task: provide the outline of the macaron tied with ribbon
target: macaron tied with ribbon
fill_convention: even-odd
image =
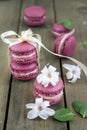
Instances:
[[[63,91],[64,85],[62,80],[59,76],[59,72],[57,72],[55,67],[51,65],[47,66],[49,67],[45,66],[41,71],[41,74],[38,75],[34,83],[34,97],[37,98],[43,98],[43,100],[49,101],[50,105],[56,104],[62,100],[63,95]]]
[[[66,56],[72,57],[74,53],[76,46],[77,41],[75,35],[74,37],[74,32],[75,30],[74,29],[72,30],[68,33],[62,34],[56,38],[56,39],[53,44],[53,48],[55,53]]]
[[[38,75],[39,69],[39,64],[38,66],[39,62],[38,64],[39,61],[36,48],[31,44],[27,42],[24,42],[20,43],[10,47],[9,49],[10,51],[11,61],[10,68],[11,72],[15,78],[23,80],[28,80],[34,78]]]
[[[27,25],[32,26],[40,26],[44,24],[46,20],[46,13],[45,9],[41,6],[29,6],[31,7],[27,7],[24,11],[24,20]]]
[[[21,36],[20,36],[13,31],[9,31],[2,34],[1,37],[4,42],[8,44],[9,44],[9,51],[11,59],[10,68],[10,70],[13,76],[18,79],[23,80],[29,80],[36,77],[38,75],[39,69],[39,55],[40,47],[38,43],[37,45],[37,42],[41,42],[40,40],[40,36],[38,34],[34,34],[36,37],[33,36],[33,32],[29,29],[30,30],[24,31],[23,32],[22,31]],[[10,35],[10,39],[9,37]]]

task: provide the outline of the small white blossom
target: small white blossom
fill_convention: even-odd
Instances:
[[[43,99],[41,98],[36,98],[35,101],[35,103],[32,103],[26,104],[26,108],[28,109],[32,109],[32,110],[28,112],[27,117],[29,119],[34,119],[38,117],[38,116],[43,119],[46,120],[49,116],[53,116],[55,113],[56,112],[52,109],[47,107],[50,106],[49,103],[49,101],[43,101]]]
[[[59,80],[59,72],[56,72],[56,68],[51,65],[49,65],[48,69],[46,65],[43,69],[42,68],[41,74],[38,75],[37,78],[38,83],[42,83],[41,84],[45,86],[43,87],[47,87],[50,82],[54,87],[56,85]]]
[[[74,83],[78,80],[76,79],[80,79],[81,72],[81,68],[78,66],[73,65],[69,64],[63,64],[63,67],[69,71],[66,73],[67,80],[68,78],[69,80],[69,82]]]

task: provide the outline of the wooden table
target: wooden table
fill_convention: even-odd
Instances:
[[[52,55],[47,52],[43,49],[42,49],[40,53],[40,57],[41,69],[49,62],[57,68],[64,81],[65,87],[63,100],[58,104],[51,107],[55,109],[55,110],[66,107],[71,109],[75,114],[76,115],[74,120],[70,122],[68,122],[62,123],[55,120],[51,117],[47,120],[46,121],[39,119],[32,120],[28,120],[26,117],[28,111],[26,110],[25,105],[26,104],[30,102],[34,102],[33,91],[33,83],[35,79],[28,81],[24,82],[16,79],[12,77],[9,70],[8,55],[8,46],[0,40],[0,130],[87,130],[87,119],[84,119],[76,113],[75,112],[72,107],[72,101],[77,100],[79,100],[87,104],[87,81],[86,77],[82,71],[81,78],[82,79],[78,80],[75,84],[71,85],[66,79],[65,75],[65,71],[62,67],[63,62],[64,63],[68,63],[72,64],[74,63],[69,60],[59,59],[59,58]],[[45,25],[41,27],[31,28],[34,32],[39,34],[42,36],[43,44],[52,51],[54,38],[52,32],[52,29],[53,23],[56,22],[61,19],[69,19],[75,23],[77,41],[78,41],[76,50],[73,57],[77,59],[86,65],[87,65],[87,49],[83,49],[82,43],[87,40],[87,0],[0,0],[0,33],[4,32],[8,30],[13,30],[20,34],[21,30],[27,30],[29,27],[24,24],[23,19],[23,12],[26,7],[33,5],[39,5],[43,6],[46,10],[47,16],[47,20]]]

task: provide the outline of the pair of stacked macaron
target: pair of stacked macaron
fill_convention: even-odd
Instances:
[[[28,80],[36,77],[38,73],[39,70],[38,59],[37,51],[35,47],[29,43],[24,41],[24,42],[14,45],[9,48],[11,59],[10,69],[13,76],[18,79],[23,80]]]
[[[75,30],[72,25],[70,21],[68,20],[63,20],[57,24],[55,23],[53,26],[52,31],[54,35],[56,38],[53,44],[53,48],[55,53],[57,53],[61,55],[68,56],[70,57],[73,56],[76,46],[77,41],[75,35],[74,34]]]

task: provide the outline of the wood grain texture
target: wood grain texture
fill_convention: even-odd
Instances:
[[[25,105],[26,104],[32,102],[34,102],[33,91],[33,84],[35,79],[28,81],[23,82],[15,79],[13,79],[12,83],[12,87],[10,103],[9,110],[7,126],[7,130],[27,130],[63,130],[67,130],[67,128],[66,123],[61,123],[56,121],[51,117],[47,120],[45,121],[38,118],[34,120],[28,120],[26,116],[27,116],[27,112],[30,110],[26,110]],[[46,9],[47,15],[47,19],[46,24],[41,27],[32,28],[35,34],[36,33],[40,34],[42,37],[43,44],[47,46],[51,51],[53,46],[52,46],[54,39],[54,38],[51,32],[51,29],[54,22],[54,13],[52,0],[44,0],[44,2],[41,0],[36,1],[34,0],[25,0],[27,1],[23,1],[22,6],[21,17],[20,21],[19,32],[20,32],[29,28],[29,27],[24,24],[23,19],[23,12],[26,7],[32,5],[41,5]],[[40,56],[40,62],[41,68],[39,69],[41,69],[48,63],[50,63],[59,69],[57,70],[60,71],[60,66],[59,59],[56,57],[52,55],[51,55],[43,49],[41,49]],[[53,107],[56,111],[59,108],[64,107],[64,102],[63,100],[58,104],[53,106],[52,109]]]
[[[0,130],[3,130],[3,128],[5,117],[6,109],[8,94],[9,88],[10,78],[10,74],[8,62],[8,47],[5,43],[4,44],[1,40],[0,38]],[[9,0],[11,1],[0,1],[0,34],[4,32],[5,31],[13,29],[13,30],[17,30],[17,26],[16,24],[18,20],[18,16],[17,15],[19,11],[19,2],[13,1]]]
[[[60,2],[56,0],[55,1],[56,18],[56,22],[57,21],[61,19],[69,19],[74,22],[76,30],[77,43],[77,47],[73,57],[77,59],[81,62],[85,64],[87,67],[87,49],[84,49],[82,45],[83,42],[86,41],[87,41],[87,16],[86,18],[87,10],[87,1],[85,0],[76,0],[78,1],[72,0],[74,1],[66,0],[67,1],[61,0]],[[67,82],[65,75],[66,71],[64,70],[63,69],[63,73],[65,84],[65,91],[67,107],[69,108],[74,112],[73,108],[72,107],[72,101],[77,100],[81,101],[87,104],[87,78],[82,72],[81,79],[77,81],[74,85]],[[70,130],[78,130],[76,129],[82,130],[86,130],[87,128],[87,119],[82,119],[76,112],[75,114],[75,119],[69,124]],[[62,64],[65,63],[67,63],[74,64],[74,63],[68,60],[62,60]]]

